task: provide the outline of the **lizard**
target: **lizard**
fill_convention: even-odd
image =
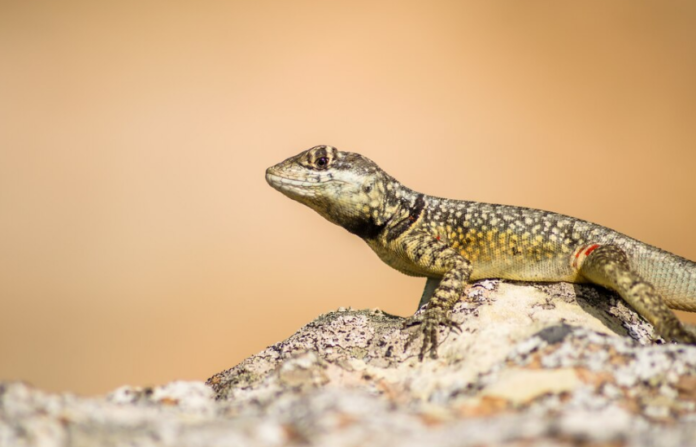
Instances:
[[[438,327],[443,326],[456,331],[460,326],[451,319],[451,312],[469,282],[485,278],[537,282],[592,283],[614,291],[652,325],[658,335],[671,342],[696,344],[696,336],[685,329],[671,309],[696,311],[696,263],[595,223],[553,212],[523,207],[441,198],[417,192],[403,185],[368,158],[357,153],[341,151],[331,146],[322,145],[313,147],[267,169],[266,180],[274,188],[290,198],[311,208],[327,219],[361,238],[386,264],[407,275],[428,278],[417,309],[426,308],[405,320],[404,327],[419,326],[414,335],[423,337],[419,355],[421,362],[426,354],[437,359]]]

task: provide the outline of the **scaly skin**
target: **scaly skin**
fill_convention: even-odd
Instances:
[[[358,154],[340,151],[330,146],[316,146],[268,169],[265,176],[269,184],[290,198],[310,207],[330,221],[361,237],[386,264],[408,275],[428,278],[419,307],[428,304],[423,314],[407,319],[405,326],[420,324],[423,341],[420,358],[429,352],[434,359],[437,355],[437,326],[459,327],[450,319],[450,311],[459,299],[467,282],[484,278],[553,282],[591,282],[614,290],[656,328],[657,333],[669,341],[696,344],[696,337],[685,330],[670,308],[696,312],[696,263],[677,256],[596,224],[551,212],[520,207],[445,199],[424,195],[405,187],[370,160]]]

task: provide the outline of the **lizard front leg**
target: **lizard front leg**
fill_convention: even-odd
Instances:
[[[429,351],[431,358],[437,358],[438,337],[437,332],[438,326],[443,325],[455,330],[459,329],[458,324],[451,319],[451,310],[459,300],[472,271],[471,263],[459,253],[444,243],[425,232],[417,232],[406,236],[399,243],[401,252],[420,269],[427,272],[431,275],[441,277],[423,313],[409,318],[404,322],[404,327],[420,325],[419,331],[413,335],[423,334],[423,340],[419,356],[420,361]],[[433,287],[437,280],[432,278],[428,280],[424,296],[428,293],[428,286]],[[407,342],[407,346],[412,342],[413,338]]]
[[[421,308],[429,302],[440,283],[442,278],[439,277],[435,278],[428,278],[421,298],[418,305],[416,311],[420,310]]]

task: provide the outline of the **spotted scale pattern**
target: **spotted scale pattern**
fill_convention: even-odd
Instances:
[[[405,326],[420,325],[423,341],[420,357],[437,355],[437,326],[456,328],[448,314],[460,297],[467,282],[484,278],[536,281],[592,282],[616,291],[657,329],[658,333],[669,340],[696,344],[696,338],[684,329],[669,308],[696,311],[696,264],[602,226],[568,216],[536,209],[439,198],[416,192],[404,186],[361,154],[340,151],[330,146],[316,146],[269,168],[266,174],[268,183],[290,198],[310,207],[330,221],[361,237],[385,263],[405,274],[429,278],[420,305],[427,305],[424,312],[407,320]]]

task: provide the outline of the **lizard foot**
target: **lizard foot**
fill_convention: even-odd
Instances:
[[[696,345],[696,335],[679,324],[679,325],[674,327],[669,330],[665,331],[658,331],[666,340],[677,343],[681,343],[691,345]],[[660,332],[666,332],[663,334]]]
[[[447,311],[440,308],[435,307],[433,308],[428,308],[420,314],[412,316],[404,321],[403,328],[407,328],[416,325],[420,325],[420,328],[412,333],[407,340],[404,349],[406,350],[422,333],[423,339],[419,355],[419,360],[422,361],[428,351],[431,358],[435,359],[438,357],[437,350],[439,344],[438,339],[438,327],[442,325],[457,333],[461,333],[460,325],[451,319]]]

